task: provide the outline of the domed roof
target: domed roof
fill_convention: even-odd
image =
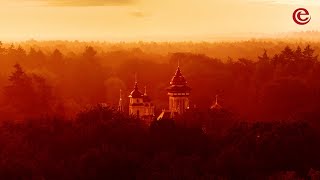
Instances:
[[[187,83],[187,82],[181,72],[179,67],[178,67],[174,76],[171,80],[170,85],[186,85]]]
[[[130,93],[129,97],[132,98],[142,98],[143,97],[143,93],[142,93],[139,91],[137,81],[135,84],[134,90]]]
[[[179,92],[177,93],[181,92],[183,93],[186,92],[190,92],[191,90],[191,88],[187,86],[187,82],[183,75],[182,74],[180,70],[179,65],[178,67],[173,78],[171,79],[170,83],[170,87],[169,87],[166,89],[170,92]]]

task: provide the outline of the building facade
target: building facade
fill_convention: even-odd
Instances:
[[[178,114],[182,114],[186,112],[187,109],[189,109],[189,98],[191,90],[191,89],[188,85],[187,87],[187,82],[183,75],[182,75],[179,65],[173,77],[170,82],[170,86],[167,88],[169,99],[169,111],[172,112],[177,112]]]
[[[187,82],[183,75],[182,74],[179,66],[178,66],[176,71],[170,82],[170,86],[167,88],[169,99],[169,109],[165,110],[163,110],[161,114],[158,116],[157,120],[166,119],[174,119],[178,116],[184,114],[189,108],[190,103],[189,100],[191,89],[188,85],[187,87]]]
[[[145,93],[140,92],[139,90],[137,81],[136,80],[135,85],[133,90],[130,94],[129,97],[129,114],[135,116],[139,118],[153,118],[154,116],[154,108],[155,108],[151,100],[147,94],[146,86],[145,89]]]
[[[187,84],[187,82],[185,78],[182,74],[179,66],[178,66],[174,75],[171,79],[170,85],[167,89],[169,101],[168,105],[169,105],[168,109],[162,111],[162,113],[158,116],[157,120],[164,119],[174,119],[175,117],[183,114],[189,110],[190,103],[189,100],[191,89]],[[142,119],[146,119],[153,120],[155,116],[155,107],[147,93],[147,90],[145,86],[145,91],[143,94],[139,89],[138,84],[136,79],[134,87],[129,96],[129,114],[137,117]],[[123,110],[122,99],[120,92],[119,108],[119,112]]]

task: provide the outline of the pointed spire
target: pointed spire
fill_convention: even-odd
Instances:
[[[134,89],[137,90],[138,90],[138,86],[137,73],[135,73],[135,84]]]
[[[181,71],[179,66],[178,65],[176,72],[175,71],[175,76],[178,77],[182,76]]]
[[[144,96],[147,96],[147,86],[145,86],[145,89]]]
[[[175,76],[181,76],[182,74],[181,75],[180,64],[180,59],[179,57],[178,62],[177,69],[175,73]]]
[[[222,109],[222,107],[218,102],[218,95],[216,95],[215,98],[215,102],[211,107],[211,109]]]
[[[218,105],[218,95],[216,95],[215,105]]]
[[[135,72],[135,81],[134,90],[130,93],[129,97],[132,98],[139,98],[143,96],[143,93],[139,91],[137,79],[137,75]]]
[[[137,83],[137,73],[135,71],[135,83]]]
[[[118,110],[119,112],[123,112],[123,102],[122,95],[122,91],[120,88],[120,96],[119,101]]]

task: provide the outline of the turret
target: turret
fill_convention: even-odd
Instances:
[[[133,115],[146,120],[151,121],[154,116],[154,108],[155,108],[151,101],[151,100],[147,94],[147,89],[145,86],[145,92],[143,93],[139,91],[138,84],[137,80],[136,80],[133,91],[130,93],[129,98],[130,99],[129,106],[129,114],[132,115]]]
[[[169,111],[173,112],[177,112],[179,114],[183,114],[189,106],[189,97],[191,90],[191,89],[188,85],[187,87],[187,82],[182,74],[179,65],[173,77],[170,82],[170,86],[167,88],[169,99]]]

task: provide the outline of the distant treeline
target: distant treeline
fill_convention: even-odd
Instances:
[[[0,64],[1,68],[0,77],[0,109],[1,119],[23,119],[27,117],[35,117],[56,115],[69,117],[73,115],[84,107],[100,103],[106,103],[111,106],[117,105],[119,97],[119,89],[123,89],[124,95],[128,95],[133,88],[136,73],[141,90],[146,85],[148,89],[148,93],[156,106],[157,113],[168,106],[167,88],[179,61],[182,72],[192,89],[190,100],[193,107],[197,107],[203,110],[208,109],[217,95],[219,95],[219,103],[225,108],[233,112],[242,118],[250,120],[279,120],[302,119],[306,116],[319,116],[320,86],[320,65],[315,48],[320,46],[305,45],[301,46],[290,44],[286,46],[281,42],[267,42],[253,41],[233,43],[171,43],[123,43],[113,44],[92,42],[92,47],[89,43],[73,42],[30,42],[29,49],[26,44],[8,46],[4,45],[0,46]],[[237,49],[239,53],[238,58],[229,58],[224,61],[206,54],[196,53],[200,49],[210,52],[210,47],[217,47],[217,51],[224,49],[232,55],[232,49]],[[167,54],[162,54],[168,46],[174,49],[188,48],[190,52],[174,52]],[[250,51],[254,59],[244,58],[245,54]],[[263,49],[269,43],[269,48]],[[226,46],[230,47],[230,51],[227,50]]]
[[[320,161],[320,122],[320,65],[315,44],[298,44],[271,42],[269,48],[263,46],[266,42],[242,42],[243,47],[239,49],[239,43],[228,43],[230,56],[224,60],[206,53],[199,53],[196,46],[209,52],[212,44],[176,43],[178,44],[141,43],[133,44],[129,49],[127,43],[108,45],[102,51],[96,43],[64,42],[45,43],[31,42],[30,47],[25,44],[9,46],[5,45],[0,46],[0,175],[1,179],[169,179],[254,179],[273,178],[278,179],[319,178]],[[136,73],[140,88],[147,84],[148,93],[159,112],[169,104],[166,90],[179,62],[183,74],[192,90],[190,99],[192,103],[190,112],[174,120],[167,119],[152,122],[151,126],[146,125],[143,121],[115,110],[119,97],[119,88],[127,95],[133,88]],[[217,94],[222,110],[208,110]],[[163,46],[170,47],[174,52],[167,53]],[[185,46],[189,51],[174,51]],[[234,55],[232,49],[237,49],[240,55]],[[248,52],[253,58],[247,58],[244,52]],[[96,105],[106,102],[108,106]],[[57,47],[56,43],[61,43],[61,47]]]

